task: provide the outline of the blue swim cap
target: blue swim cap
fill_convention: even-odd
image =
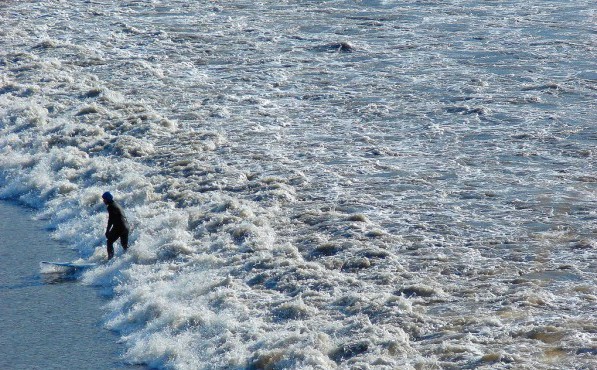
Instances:
[[[102,196],[103,199],[109,202],[113,201],[113,197],[111,193],[109,192],[105,192]]]

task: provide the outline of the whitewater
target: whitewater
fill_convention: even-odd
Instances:
[[[111,297],[105,311],[105,327],[120,334],[126,362],[164,369],[597,369],[597,113],[597,46],[596,7],[592,1],[369,0],[289,1],[42,0],[0,2],[0,197],[27,203],[53,228],[52,236],[76,248],[82,261],[100,262],[106,258],[104,233],[108,214],[99,196],[111,190],[133,225],[129,252],[84,274],[80,280]]]

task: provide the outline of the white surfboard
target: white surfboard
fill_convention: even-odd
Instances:
[[[57,266],[69,268],[80,269],[90,268],[94,267],[98,265],[97,263],[88,263],[66,262],[60,262],[46,261],[42,261],[41,264]]]

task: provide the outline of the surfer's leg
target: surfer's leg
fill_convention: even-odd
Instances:
[[[114,254],[113,241],[109,239],[108,239],[107,243],[107,247],[108,259],[112,259]]]
[[[109,259],[113,258],[114,254],[114,252],[113,243],[118,239],[118,235],[115,236],[113,232],[110,232],[107,237],[107,247],[108,259]]]
[[[127,230],[125,230],[121,233],[120,238],[122,247],[125,252],[127,251],[128,247],[128,243],[129,231]]]

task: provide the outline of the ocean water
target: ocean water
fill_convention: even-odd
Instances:
[[[167,369],[588,369],[597,368],[597,243],[596,8],[592,1],[367,0],[359,1],[64,1],[0,2],[0,197],[20,200],[34,207],[56,228],[53,236],[76,247],[82,257],[94,262],[105,258],[103,231],[107,216],[99,196],[108,189],[122,203],[133,226],[130,252],[83,275],[80,282],[100,286],[110,298],[105,321],[126,347],[125,361]]]

